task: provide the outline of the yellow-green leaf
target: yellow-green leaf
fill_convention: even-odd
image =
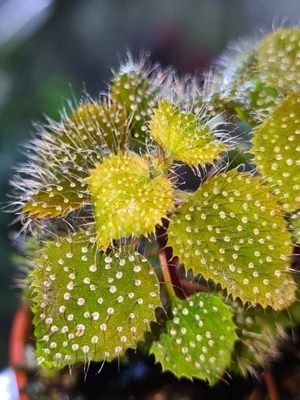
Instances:
[[[195,274],[202,274],[205,278],[221,284],[233,298],[239,297],[243,303],[250,301],[254,305],[258,303],[265,307],[270,304],[276,311],[288,307],[295,299],[296,286],[289,271],[292,251],[291,236],[287,229],[281,208],[265,186],[261,185],[259,178],[254,178],[247,174],[240,174],[233,170],[226,173],[219,174],[207,181],[179,207],[174,214],[168,230],[169,240],[168,244],[173,247],[175,255],[179,255],[181,262],[185,263],[186,269],[192,268]]]
[[[202,122],[198,120],[194,114],[182,112],[176,107],[172,105],[163,99],[158,105],[150,121],[150,135],[163,149],[166,153],[166,157],[170,157],[175,160],[184,162],[190,166],[194,166],[201,165],[202,167],[207,163],[212,163],[215,159],[220,157],[220,153],[226,149],[226,145],[218,141],[214,136],[210,128]]]
[[[151,77],[151,71],[145,66],[143,61],[136,63],[130,60],[124,65],[120,69],[114,76],[110,92],[110,98],[117,104],[124,107],[129,117],[131,134],[131,148],[138,150],[140,146],[144,146],[147,135],[147,124],[152,113],[152,108],[156,103],[155,97],[158,91],[157,85]]]
[[[144,340],[145,332],[150,330],[150,321],[155,320],[155,308],[160,305],[158,280],[149,262],[133,250],[124,248],[105,254],[96,250],[93,244],[93,237],[80,233],[58,238],[56,242],[48,242],[38,258],[32,260],[33,270],[28,277],[31,282],[35,331],[37,342],[36,352],[38,362],[44,366],[60,368],[67,364],[71,365],[79,361],[84,362],[107,360],[122,356],[127,348],[136,348],[138,341]]]
[[[80,174],[75,178],[73,174],[68,169],[69,177],[58,179],[54,182],[48,184],[38,190],[35,194],[31,195],[30,199],[24,206],[22,211],[24,214],[28,214],[33,218],[43,218],[48,216],[52,218],[59,216],[65,217],[69,213],[74,210],[81,208],[86,203],[90,201],[90,197],[87,192],[87,183],[82,179],[80,179]]]
[[[299,126],[300,118],[300,95],[296,93],[287,96],[282,102],[258,128],[253,132],[254,136],[252,140],[253,146],[251,151],[254,155],[253,163],[257,166],[258,172],[262,175],[263,179],[270,184],[270,188],[283,205],[284,210],[289,211],[293,211],[300,207],[300,176],[299,172],[300,162],[300,130]]]
[[[117,155],[112,155],[104,159],[102,164],[97,164],[87,180],[93,200],[97,239],[97,243],[99,247],[105,249],[112,244],[112,240],[119,240],[131,236],[147,235],[155,231],[155,225],[161,223],[161,218],[166,218],[168,212],[172,211],[174,200],[173,188],[170,180],[163,176],[151,177],[147,159],[136,154],[132,153],[120,153]]]
[[[279,29],[273,32],[269,35],[265,37],[257,51],[258,69],[263,73],[268,84],[282,92],[286,93],[290,91],[298,92],[300,89],[300,28],[289,28],[287,29]]]

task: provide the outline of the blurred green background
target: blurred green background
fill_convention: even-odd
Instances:
[[[82,91],[87,91],[93,98],[105,89],[111,75],[110,70],[118,68],[119,62],[124,59],[128,50],[137,58],[142,50],[150,50],[153,62],[159,62],[164,66],[173,65],[180,74],[204,70],[222,52],[228,43],[241,37],[256,36],[269,31],[274,27],[294,25],[300,20],[300,0],[100,0],[0,0],[0,190],[0,202],[5,205],[9,188],[9,181],[13,173],[12,166],[23,160],[21,144],[27,141],[33,133],[32,121],[45,121],[45,115],[55,119],[60,119],[59,110],[66,104],[68,99],[80,98]],[[21,273],[12,263],[10,259],[14,251],[11,238],[20,226],[10,224],[14,216],[1,211],[0,216],[0,368],[6,364],[7,346],[12,315],[20,299],[20,293],[14,281]]]

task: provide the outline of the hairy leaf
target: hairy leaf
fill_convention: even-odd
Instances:
[[[81,208],[86,203],[90,201],[90,197],[87,191],[87,184],[82,178],[81,180],[79,172],[77,177],[73,175],[70,169],[65,169],[65,178],[61,176],[61,179],[55,179],[51,182],[46,184],[31,196],[30,200],[23,206],[23,213],[35,218],[42,218],[48,216],[52,218],[59,216],[65,217],[69,213],[74,210]]]
[[[260,306],[246,308],[237,300],[232,303],[232,311],[234,315],[234,321],[237,326],[239,339],[236,341],[231,363],[230,370],[246,375],[253,371],[254,367],[261,366],[263,367],[267,365],[270,356],[274,358],[279,355],[278,344],[285,338],[286,334],[284,327],[287,326],[287,313],[275,312],[270,306],[264,309]]]
[[[290,234],[287,230],[281,208],[276,204],[276,200],[268,191],[267,187],[262,186],[258,178],[253,178],[247,174],[240,174],[233,170],[218,175],[207,181],[184,203],[173,214],[168,233],[169,237],[169,245],[173,247],[175,255],[179,256],[181,261],[185,263],[187,269],[192,268],[195,274],[201,273],[206,278],[221,284],[224,289],[235,298],[239,297],[244,302],[259,303],[264,307],[270,305],[277,310],[287,307],[295,300],[295,284],[289,271],[290,255],[292,250]]]
[[[142,234],[147,235],[154,232],[156,224],[160,224],[163,217],[167,218],[167,212],[172,210],[174,201],[172,184],[166,177],[162,176],[150,177],[150,171],[147,159],[133,153],[120,154],[104,159],[103,163],[96,166],[87,180],[89,184],[89,189],[93,197],[94,209],[98,246],[104,249],[110,245],[113,239],[118,240],[133,235],[138,237]]]
[[[71,117],[59,124],[53,124],[46,128],[42,127],[40,138],[35,138],[28,147],[34,152],[30,163],[23,168],[24,173],[32,177],[31,179],[22,179],[16,186],[24,192],[24,206],[22,212],[36,218],[42,218],[46,216],[53,218],[57,216],[65,217],[72,210],[81,208],[88,199],[87,192],[87,185],[84,179],[89,173],[89,169],[93,166],[95,161],[102,161],[103,156],[124,148],[128,143],[128,124],[126,111],[115,105],[104,102],[100,104],[95,103],[81,105]]]
[[[295,243],[300,244],[300,212],[298,211],[290,216],[290,223],[289,225],[292,231],[292,235]]]
[[[173,319],[167,321],[167,332],[161,334],[159,341],[153,343],[151,351],[155,356],[156,360],[161,363],[163,370],[169,370],[179,377],[207,379],[212,384],[216,383],[229,365],[234,343],[237,338],[235,331],[236,327],[232,320],[232,314],[229,307],[225,305],[220,297],[209,295],[202,293],[198,293],[185,300],[175,299],[172,306]]]
[[[258,67],[264,74],[268,84],[282,92],[286,93],[290,91],[298,92],[300,89],[300,28],[290,28],[288,29],[279,29],[273,32],[269,35],[265,37],[257,51],[258,63]]]
[[[266,81],[258,66],[256,54],[257,54],[258,41],[251,41],[243,40],[235,43],[220,58],[218,63],[216,72],[213,76],[209,76],[206,85],[209,89],[209,93],[208,100],[213,110],[219,113],[225,110],[228,115],[236,114],[242,120],[251,126],[256,125],[258,120],[257,115],[261,117],[268,114],[276,102],[280,101],[280,96],[276,89],[270,86]]]
[[[148,70],[144,61],[138,64],[134,63],[131,59],[125,65],[121,66],[120,70],[115,74],[112,83],[110,94],[110,98],[125,109],[130,118],[130,124],[132,135],[131,147],[137,150],[139,146],[144,145],[147,133],[147,123],[152,113],[152,108],[156,103],[155,97],[157,93],[158,89],[157,85],[153,79],[151,79],[151,70]]]
[[[75,234],[67,237],[57,238],[57,242],[48,242],[40,257],[32,261],[34,269],[29,276],[31,283],[32,290],[35,331],[37,342],[36,354],[40,364],[49,367],[60,368],[67,364],[71,365],[78,361],[86,362],[112,359],[123,355],[127,348],[136,348],[137,342],[143,340],[145,332],[150,329],[150,321],[155,320],[154,309],[160,305],[159,294],[159,286],[155,273],[146,259],[132,250],[124,248],[106,254],[96,251],[93,244],[94,238],[84,234]]]
[[[163,149],[168,157],[196,167],[200,164],[203,168],[206,163],[212,163],[215,159],[220,157],[220,153],[226,149],[226,145],[217,141],[209,127],[197,119],[195,115],[191,113],[183,113],[176,107],[172,105],[163,99],[154,110],[154,114],[151,119],[150,124],[150,135]]]
[[[300,159],[300,128],[299,130],[300,114],[299,110],[300,104],[300,94],[289,94],[282,102],[258,128],[254,130],[253,147],[251,151],[254,155],[253,161],[262,177],[269,183],[272,191],[283,204],[283,208],[287,211],[293,211],[300,207],[300,177],[299,173]]]
[[[86,152],[96,149],[99,153],[104,155],[110,152],[117,152],[124,149],[129,144],[129,122],[128,122],[126,110],[118,104],[114,104],[110,102],[103,101],[101,104],[96,103],[81,105],[70,118],[70,122],[71,132],[66,132],[66,138],[69,137],[71,141],[79,147],[83,146],[80,156],[84,157]]]

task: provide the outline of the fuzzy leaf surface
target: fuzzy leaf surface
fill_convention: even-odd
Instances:
[[[257,124],[257,114],[253,112],[256,111],[261,115],[267,115],[274,105],[278,97],[278,92],[266,82],[264,77],[260,72],[257,66],[256,51],[257,44],[242,42],[235,48],[230,50],[223,55],[221,64],[213,80],[212,85],[213,95],[211,101],[213,106],[219,113],[225,110],[229,115],[233,113],[238,115],[237,116],[251,126]]]
[[[104,102],[102,104],[94,103],[81,105],[72,115],[59,124],[52,123],[47,128],[43,127],[39,138],[34,139],[28,147],[35,153],[32,157],[31,163],[26,166],[24,172],[32,176],[29,183],[25,178],[21,183],[26,198],[22,212],[36,218],[42,218],[46,216],[53,218],[59,216],[65,217],[71,211],[81,208],[87,200],[87,185],[84,179],[89,173],[89,169],[93,166],[95,161],[102,161],[103,156],[109,153],[118,151],[126,146],[129,138],[127,116],[126,111],[115,105]]]
[[[97,243],[99,247],[105,249],[111,244],[113,239],[118,240],[133,235],[138,237],[142,234],[146,236],[150,233],[154,232],[156,224],[160,224],[162,218],[167,216],[167,212],[172,210],[174,201],[172,183],[166,177],[162,176],[150,177],[150,172],[148,163],[146,159],[134,153],[120,153],[104,159],[102,164],[98,164],[87,180],[89,185],[89,189],[93,197],[94,209],[97,237]]]
[[[173,246],[174,252],[185,265],[186,269],[192,268],[194,274],[202,274],[205,278],[221,284],[224,289],[235,298],[239,296],[243,303],[248,301],[254,304],[260,303],[263,307],[270,305],[277,310],[288,307],[295,299],[295,292],[296,288],[292,276],[289,272],[290,260],[289,256],[292,252],[291,237],[286,227],[281,208],[265,186],[261,185],[260,180],[232,170],[215,176],[204,183],[195,194],[190,195],[189,199],[179,207],[173,215],[168,231],[169,239],[168,245]]]
[[[123,65],[120,69],[114,76],[112,83],[110,94],[111,99],[125,109],[130,118],[130,124],[132,137],[131,146],[134,150],[136,148],[136,144],[144,146],[147,133],[147,123],[152,113],[152,108],[156,103],[155,97],[158,91],[158,87],[150,76],[150,72],[143,63],[136,64],[130,60],[127,64]]]
[[[199,122],[194,114],[181,112],[178,108],[172,105],[163,99],[154,110],[154,114],[151,119],[150,124],[150,136],[165,150],[166,156],[196,167],[199,163],[203,168],[206,163],[212,163],[214,159],[219,158],[221,152],[226,149],[226,145],[217,141],[209,127]]]
[[[100,104],[96,103],[81,105],[70,118],[71,132],[66,132],[66,135],[76,144],[83,147],[82,151],[82,155],[85,156],[85,149],[88,151],[94,148],[98,149],[99,153],[104,155],[111,151],[115,153],[125,148],[129,142],[129,125],[127,117],[127,113],[125,109],[119,105],[104,101]]]
[[[221,298],[219,297],[202,293],[198,293],[185,300],[176,299],[172,304],[173,319],[167,320],[167,333],[162,333],[159,341],[153,342],[151,352],[155,355],[156,361],[161,363],[163,370],[168,370],[174,373],[178,378],[183,377],[192,378],[207,379],[211,384],[215,384],[229,365],[234,344],[237,337],[235,331],[236,327],[232,320],[232,314],[229,307],[223,303]]]
[[[29,276],[32,291],[35,332],[37,343],[36,353],[39,363],[47,367],[60,368],[67,364],[71,365],[79,361],[84,362],[106,360],[111,360],[116,357],[122,356],[127,348],[136,348],[137,342],[143,340],[145,332],[150,329],[150,321],[155,320],[154,309],[160,305],[159,294],[159,285],[154,271],[147,260],[133,250],[124,248],[120,251],[116,249],[108,254],[96,251],[92,238],[84,234],[75,234],[67,237],[58,238],[56,242],[48,242],[40,257],[32,262],[34,269]]]
[[[265,37],[257,51],[258,67],[264,74],[269,85],[282,92],[285,93],[292,91],[297,93],[300,89],[300,29],[296,28],[289,29],[279,29]]]
[[[41,218],[48,216],[52,218],[59,216],[65,217],[69,213],[74,210],[81,208],[86,203],[90,201],[90,197],[87,192],[87,183],[82,179],[80,179],[80,174],[76,173],[79,176],[69,175],[67,179],[62,178],[54,180],[38,190],[23,207],[23,213],[28,214],[32,217]],[[71,173],[69,169],[67,173]]]
[[[254,164],[256,164],[258,171],[270,185],[272,191],[283,204],[285,211],[293,211],[300,207],[300,177],[299,173],[300,159],[300,131],[299,127],[300,117],[300,95],[297,93],[288,95],[282,102],[270,115],[254,132],[254,136],[252,140],[253,146],[251,151],[254,155]]]

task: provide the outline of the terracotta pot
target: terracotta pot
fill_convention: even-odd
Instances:
[[[25,391],[27,383],[27,373],[25,369],[25,364],[24,360],[25,356],[25,348],[27,344],[30,340],[30,335],[32,331],[32,315],[30,311],[29,304],[26,302],[22,302],[19,307],[14,316],[12,325],[10,338],[9,343],[9,356],[8,361],[9,365],[12,369],[12,374],[14,371],[17,389],[19,393],[19,400],[29,400],[29,398]]]

